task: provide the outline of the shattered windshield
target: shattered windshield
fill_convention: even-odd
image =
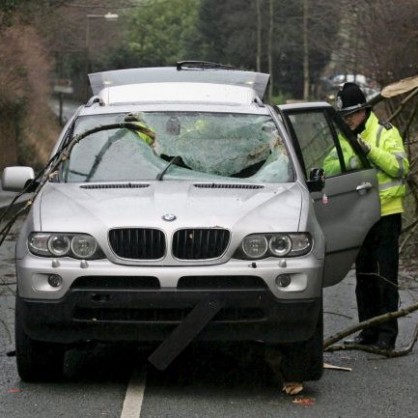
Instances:
[[[75,135],[98,126],[119,123],[133,119],[146,128],[145,132],[140,130],[134,131],[126,128],[103,130],[87,136],[75,145],[62,171],[63,180],[69,182],[135,181],[164,180],[180,180],[185,179],[214,180],[224,178],[242,179],[246,182],[286,182],[293,181],[293,169],[285,146],[270,116],[246,114],[194,112],[148,112],[150,113],[85,116],[78,119],[75,128]]]

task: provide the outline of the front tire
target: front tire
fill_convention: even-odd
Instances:
[[[285,381],[294,382],[314,381],[320,379],[323,373],[323,313],[321,308],[314,333],[310,339],[300,342],[286,344],[282,346],[282,352],[281,371]]]
[[[313,335],[307,340],[299,342],[281,344],[267,345],[265,354],[266,360],[275,374],[275,379],[281,382],[302,382],[319,380],[323,372],[323,313],[321,308]]]
[[[25,333],[18,306],[16,306],[15,323],[16,362],[18,373],[21,379],[26,382],[55,381],[61,379],[63,375],[65,348],[62,344],[42,342],[33,340]]]

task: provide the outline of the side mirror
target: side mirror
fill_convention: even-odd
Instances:
[[[35,178],[34,171],[31,167],[14,166],[12,167],[6,167],[3,171],[1,179],[2,187],[4,191],[20,192],[24,190]],[[34,190],[26,190],[29,192]]]
[[[310,171],[309,175],[309,179],[307,183],[308,189],[311,192],[318,192],[322,191],[325,185],[325,179],[324,170],[321,168],[312,168]]]

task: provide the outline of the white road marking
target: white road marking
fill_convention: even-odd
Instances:
[[[133,373],[129,382],[126,393],[122,409],[121,418],[139,418],[141,413],[142,403],[143,401],[146,383],[146,374],[145,370],[134,369]]]

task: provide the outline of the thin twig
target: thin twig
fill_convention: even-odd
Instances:
[[[414,227],[412,229],[405,238],[401,244],[399,248],[399,252],[401,253],[403,249],[410,239],[414,236],[416,231],[418,227],[418,221],[413,222],[415,223]]]
[[[8,337],[9,343],[13,342],[12,341],[12,336],[10,331],[6,323],[6,322],[1,319],[0,318],[0,323],[3,325],[5,330]]]
[[[348,315],[335,312],[329,311],[325,311],[322,313],[326,314],[338,316],[346,318],[351,320],[352,318],[352,317]]]

